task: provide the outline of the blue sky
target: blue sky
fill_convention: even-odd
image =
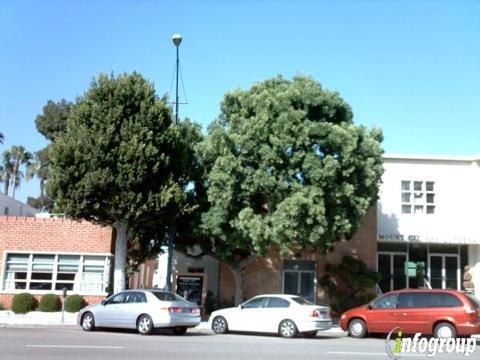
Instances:
[[[468,155],[480,153],[480,1],[456,0],[391,1],[381,0],[296,1],[268,0],[219,1],[118,1],[17,1],[0,2],[0,131],[6,136],[0,151],[19,143],[32,152],[46,146],[46,140],[36,131],[34,120],[47,100],[73,100],[87,89],[92,78],[101,72],[114,73],[137,71],[153,82],[159,95],[170,91],[175,61],[175,49],[171,41],[172,34],[181,33],[184,39],[180,47],[180,60],[188,105],[181,105],[180,117],[187,116],[205,126],[218,115],[220,102],[225,92],[237,88],[248,88],[255,82],[281,74],[288,79],[296,74],[311,75],[329,89],[338,91],[353,108],[356,123],[382,127],[385,136],[384,147],[387,152],[433,154]],[[16,191],[19,201],[39,194],[38,181],[29,181]]]

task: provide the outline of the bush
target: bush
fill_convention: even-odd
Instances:
[[[5,308],[2,302],[0,302],[0,311],[5,310]]]
[[[41,299],[39,305],[39,310],[43,312],[53,312],[60,311],[62,306],[61,301],[59,296],[55,294],[45,294]]]
[[[82,295],[71,295],[66,297],[64,307],[66,312],[77,312],[86,306],[86,302]]]
[[[332,310],[338,315],[351,308],[365,304],[375,297],[373,290],[376,284],[380,281],[381,277],[380,273],[368,269],[366,265],[363,261],[354,258],[350,256],[344,256],[341,263],[337,265],[326,264],[325,269],[325,275],[318,281],[326,292],[332,302],[331,305]]]
[[[18,314],[22,314],[27,313],[36,309],[37,305],[37,301],[34,296],[28,293],[15,294],[12,300],[11,310],[15,313]]]

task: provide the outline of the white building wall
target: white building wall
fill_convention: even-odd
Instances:
[[[480,230],[478,222],[478,209],[480,205],[480,170],[478,161],[473,159],[441,158],[396,157],[386,155],[384,159],[384,173],[380,190],[380,199],[378,203],[378,234],[391,234],[414,235],[419,236],[418,240],[423,242],[476,243],[480,244]],[[401,187],[401,180],[435,181],[435,214],[402,214]]]

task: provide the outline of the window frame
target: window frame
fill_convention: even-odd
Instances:
[[[435,200],[436,196],[436,182],[433,180],[427,180],[412,179],[408,180],[400,180],[400,213],[403,215],[432,215],[436,214],[437,204]],[[405,201],[408,196],[409,201]],[[432,201],[428,201],[430,198]]]
[[[62,294],[63,290],[55,290],[56,284],[73,283],[73,290],[67,290],[71,293],[75,293],[81,295],[96,295],[103,296],[107,295],[106,289],[109,284],[109,279],[111,270],[113,254],[109,253],[99,253],[85,252],[85,253],[53,251],[9,250],[3,250],[3,261],[0,270],[0,294],[15,294],[23,292],[28,292],[34,294],[45,294],[49,293]],[[101,286],[102,290],[81,289],[83,282],[83,274],[88,273],[83,271],[84,258],[87,256],[103,257],[103,263],[102,282]],[[27,255],[28,259],[26,272],[27,276],[25,280],[21,279],[17,280],[7,280],[7,258],[12,255]],[[69,272],[58,271],[58,266],[62,264],[58,259],[63,255],[79,256],[79,262],[76,274],[75,280],[63,280],[57,279],[58,274],[67,273]],[[54,257],[53,267],[52,271],[33,271],[33,255],[49,255]],[[40,280],[31,280],[32,272],[43,272],[52,274],[51,280],[42,280],[42,282],[51,284],[50,289],[30,289],[30,283],[40,282]],[[24,289],[6,288],[9,281],[16,282],[23,282],[26,284]]]

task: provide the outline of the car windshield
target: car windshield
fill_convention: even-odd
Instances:
[[[475,297],[474,296],[469,294],[465,294],[470,301],[473,307],[480,309],[480,300]]]
[[[301,305],[313,305],[313,303],[302,297],[293,297],[292,300]]]
[[[185,302],[187,301],[178,295],[173,293],[167,292],[153,291],[155,292],[152,292],[159,300],[164,301],[181,301]]]

